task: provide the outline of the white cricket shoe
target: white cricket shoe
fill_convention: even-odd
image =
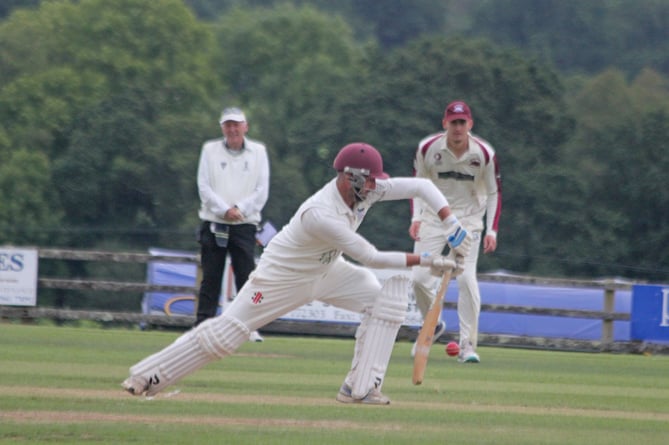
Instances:
[[[440,320],[438,324],[435,327],[435,329],[433,339],[433,343],[435,343],[445,331],[446,329],[446,323],[442,320]],[[414,342],[411,352],[411,357],[415,357],[416,350],[417,346],[417,342]]]
[[[467,341],[467,344],[462,348],[460,353],[457,360],[461,363],[480,363],[480,357],[475,351],[471,343]]]
[[[126,391],[133,395],[138,396],[142,395],[147,391],[149,386],[148,381],[145,377],[139,376],[129,376],[121,385]]]
[[[252,331],[249,336],[249,341],[254,342],[263,342],[264,340],[264,338],[260,335],[258,331]]]
[[[346,383],[343,383],[337,395],[336,400],[342,403],[358,404],[385,405],[390,404],[390,399],[384,395],[376,388],[371,389],[365,397],[358,399],[352,398],[351,389]]]

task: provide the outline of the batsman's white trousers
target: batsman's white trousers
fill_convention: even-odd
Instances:
[[[245,285],[225,311],[226,314],[241,321],[251,331],[256,330],[291,311],[315,300],[358,313],[370,310],[381,293],[381,284],[371,270],[344,261],[340,256],[328,269],[325,273],[318,275],[300,273],[285,267],[261,262],[251,275]]]
[[[477,266],[481,236],[481,231],[477,229],[470,231],[465,222],[461,222],[469,233],[472,240],[471,249],[464,261],[464,272],[456,278],[459,290],[457,306],[459,325],[459,341],[461,348],[469,341],[475,349],[478,341],[478,324],[480,311],[481,299],[477,278]],[[429,309],[439,285],[440,278],[432,275],[429,268],[425,267],[415,266],[412,271],[413,290],[419,310],[424,317]],[[435,225],[428,222],[421,222],[419,234],[420,240],[414,243],[414,252],[420,254],[427,252],[433,255],[442,255],[447,245],[447,238],[445,234],[443,224]]]
[[[405,282],[403,291],[401,279],[397,284],[395,291],[382,287],[376,276],[368,269],[349,263],[339,257],[324,273],[317,275],[300,273],[281,266],[260,263],[240,292],[223,314],[240,321],[251,331],[256,330],[291,311],[315,300],[364,315],[356,333],[356,345],[351,369],[345,380],[351,386],[353,398],[362,398],[373,388],[381,389],[396,336],[406,314],[408,299],[408,287]]]
[[[397,332],[406,314],[408,289],[401,289],[401,280],[387,292],[391,294],[388,302],[384,297],[384,289],[374,274],[368,269],[346,262],[340,257],[321,274],[302,273],[280,266],[261,262],[228,308],[220,316],[209,319],[183,335],[166,348],[148,357],[131,367],[131,376],[143,377],[148,383],[147,395],[154,395],[215,359],[219,359],[231,354],[248,339],[249,332],[257,329],[295,309],[316,300],[344,309],[363,314],[363,319],[356,334],[356,348],[351,370],[346,379],[354,390],[354,397],[363,398],[374,386],[380,390]]]

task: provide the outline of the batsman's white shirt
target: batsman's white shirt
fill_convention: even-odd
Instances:
[[[381,201],[407,199],[419,196],[437,210],[448,205],[448,201],[426,180],[415,178],[393,178],[376,181],[376,189],[370,192],[365,200],[359,203],[352,209],[345,203],[337,188],[335,178],[303,203],[288,224],[272,239],[262,255],[261,261],[278,265],[300,272],[314,274],[322,273],[343,253],[358,262],[367,266],[376,268],[393,267],[401,268],[406,267],[406,255],[400,252],[380,252],[369,242],[356,232],[368,211],[374,203]]]
[[[252,331],[301,306],[317,300],[354,312],[361,313],[371,307],[380,295],[381,285],[373,272],[369,269],[345,260],[342,253],[366,266],[380,268],[406,268],[406,253],[389,251],[381,252],[356,232],[368,210],[376,202],[420,197],[424,202],[437,209],[448,206],[447,200],[429,180],[421,178],[392,178],[376,181],[376,190],[368,194],[367,198],[351,209],[346,205],[337,188],[335,178],[302,204],[286,226],[271,240],[261,256],[257,266],[225,313],[241,321]]]
[[[265,145],[259,142],[248,138],[244,138],[244,148],[240,151],[231,150],[225,147],[223,138],[206,141],[203,145],[199,162],[197,178],[199,195],[201,200],[201,206],[199,212],[200,220],[232,224],[233,222],[224,220],[223,216],[230,208],[236,205],[244,216],[245,220],[237,223],[259,224],[261,220],[261,211],[268,199],[269,187],[269,163]]]
[[[427,137],[420,142],[415,156],[414,167],[416,176],[430,179],[446,197],[454,214],[470,232],[481,232],[483,228],[483,216],[486,215],[487,234],[496,236],[501,208],[501,201],[499,170],[495,151],[489,143],[479,137],[469,134],[469,150],[458,159],[446,146],[446,133],[442,132]],[[417,198],[414,202],[412,221],[422,220],[436,226],[440,223],[436,213]]]

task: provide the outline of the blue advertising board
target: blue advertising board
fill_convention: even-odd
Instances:
[[[630,335],[632,340],[662,342],[669,342],[669,286],[647,285],[634,285],[632,291],[632,301]]]
[[[582,310],[587,311],[601,311],[604,303],[603,289],[593,288],[564,287],[480,281],[482,303],[487,304]],[[580,340],[601,340],[602,321],[597,319],[510,313],[482,312],[479,321],[479,331],[486,334],[570,338]],[[145,314],[193,315],[195,310],[195,296],[160,292],[147,292],[141,305]],[[196,286],[196,266],[192,264],[179,264],[156,261],[149,263],[147,274],[149,284]],[[290,320],[321,321],[348,323],[360,323],[360,314],[349,312],[318,302],[312,302],[280,318]],[[226,268],[220,301],[221,311],[230,303],[236,294],[231,268]],[[614,312],[630,314],[632,293],[628,290],[616,290]],[[630,322],[626,320],[616,320],[613,327],[614,341],[630,341]],[[415,300],[411,298],[404,326],[420,328],[422,321]],[[444,309],[442,316],[447,324],[447,332],[457,332],[459,328],[457,312],[452,309]],[[447,302],[458,302],[458,284],[454,280],[449,286],[445,297]],[[408,271],[389,269],[372,269],[381,282],[393,274]],[[188,253],[163,249],[153,248],[148,251],[154,255],[184,255]]]

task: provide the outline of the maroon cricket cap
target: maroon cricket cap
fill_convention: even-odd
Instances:
[[[449,122],[455,120],[472,120],[471,111],[469,107],[465,102],[461,101],[453,101],[446,107],[444,116],[445,120]]]

